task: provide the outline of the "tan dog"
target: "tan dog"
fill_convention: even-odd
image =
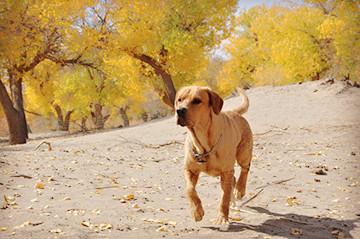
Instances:
[[[217,224],[227,223],[229,216],[229,205],[234,192],[237,199],[241,198],[245,195],[247,178],[252,156],[253,138],[249,123],[241,116],[248,110],[249,102],[247,96],[241,91],[243,103],[240,107],[231,111],[221,112],[223,101],[220,96],[210,89],[206,87],[191,86],[183,88],[177,92],[175,103],[177,122],[180,126],[187,127],[188,132],[185,144],[185,174],[187,195],[190,201],[193,216],[196,222],[202,220],[204,213],[201,201],[195,189],[199,176],[200,172],[204,172],[212,176],[220,176],[221,182],[222,196],[219,215],[216,221]],[[241,166],[241,174],[238,180],[234,177],[234,171],[235,161]]]

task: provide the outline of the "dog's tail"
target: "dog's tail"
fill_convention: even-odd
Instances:
[[[244,90],[238,87],[237,90],[238,94],[242,97],[242,103],[239,107],[234,109],[233,111],[237,112],[239,114],[243,114],[247,112],[249,107],[249,100]]]

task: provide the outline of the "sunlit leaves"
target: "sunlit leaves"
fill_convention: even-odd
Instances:
[[[307,1],[313,4],[291,8],[274,6],[269,8],[265,6],[251,8],[237,17],[234,35],[230,38],[230,42],[226,47],[230,57],[219,76],[219,90],[227,93],[239,84],[286,84],[294,82],[315,79],[328,76],[339,77],[349,77],[353,80],[358,79],[360,64],[359,57],[360,45],[358,37],[360,30],[360,14],[357,3],[350,1]]]

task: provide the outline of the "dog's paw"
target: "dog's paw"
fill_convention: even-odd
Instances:
[[[217,225],[220,225],[229,224],[229,220],[228,217],[223,216],[225,215],[220,214],[215,221],[216,226]]]
[[[193,213],[193,217],[196,222],[201,221],[204,215],[204,211],[201,205],[199,206],[194,210],[193,209],[192,215]]]
[[[234,195],[235,197],[235,199],[239,200],[243,198],[245,194],[245,190],[241,190],[235,189]]]

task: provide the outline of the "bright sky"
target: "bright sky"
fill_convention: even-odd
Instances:
[[[239,0],[238,6],[242,9],[248,9],[254,6],[259,5],[266,4],[264,5],[270,6],[274,4],[275,3],[281,2],[282,1],[274,0]]]

